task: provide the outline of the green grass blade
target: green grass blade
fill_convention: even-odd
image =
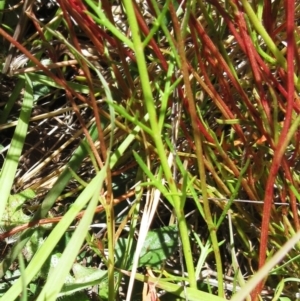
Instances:
[[[99,194],[99,190],[102,185],[106,175],[106,168],[103,168],[100,172],[97,183],[96,181],[93,182],[93,186],[94,194],[83,217],[69,242],[67,247],[63,253],[60,259],[60,264],[53,270],[48,279],[44,287],[37,300],[38,301],[46,300],[49,301],[55,301],[64,284],[67,276],[71,268],[84,241],[90,225],[92,221],[94,214],[95,209],[98,203]]]
[[[0,184],[1,197],[0,208],[0,218],[3,216],[4,210],[11,191],[20,158],[22,151],[27,132],[29,121],[31,114],[33,103],[33,91],[30,79],[26,76],[24,99],[18,123],[13,136],[10,148],[9,148],[3,167],[1,171]]]
[[[28,285],[32,279],[39,271],[59,241],[78,214],[91,198],[98,189],[99,182],[103,180],[106,173],[104,168],[89,184],[80,195],[72,206],[57,225],[52,231],[49,236],[44,243],[37,252],[26,269],[25,278]],[[0,300],[15,300],[22,291],[22,282],[19,278],[10,289],[6,293]]]

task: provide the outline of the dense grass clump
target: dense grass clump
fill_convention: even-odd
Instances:
[[[0,268],[0,295],[3,300],[133,300],[294,300],[299,297],[299,196],[299,131],[300,91],[299,78],[300,4],[296,1],[192,1],[130,1],[61,0],[45,2],[27,0],[22,2],[3,1],[0,8],[1,28],[0,58],[3,68],[1,76],[1,145],[0,207],[2,248]]]

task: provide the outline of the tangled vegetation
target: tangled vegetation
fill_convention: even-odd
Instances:
[[[0,145],[1,149],[0,202],[1,230],[0,295],[2,300],[178,300],[300,300],[299,221],[300,81],[298,76],[300,65],[300,1],[192,0],[181,1],[169,0],[124,1],[65,0],[49,1],[17,0],[0,2],[1,35],[0,58],[2,66],[1,83]]]

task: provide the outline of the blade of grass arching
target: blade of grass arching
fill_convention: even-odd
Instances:
[[[256,274],[252,277],[251,278],[242,289],[231,298],[231,301],[237,301],[244,300],[253,290],[258,283],[264,279],[275,265],[279,263],[294,246],[300,239],[300,232],[297,232],[293,237],[286,242],[278,252],[274,254]]]
[[[87,151],[84,145],[84,140],[76,150],[73,155],[62,174],[61,174],[52,188],[46,196],[40,207],[37,211],[31,221],[37,221],[45,217],[48,213],[51,208],[72,177],[72,175],[69,170],[70,167],[74,172],[78,169],[82,161],[87,155]],[[34,231],[34,229],[27,229],[20,237],[17,243],[13,247],[9,257],[7,255],[0,265],[0,278],[2,278],[6,271],[17,257],[22,250]],[[97,132],[94,125],[90,131],[92,137],[95,141],[97,137]]]
[[[42,291],[38,297],[37,301],[47,300],[48,301],[56,300],[58,295],[62,288],[65,282],[65,280],[72,266],[83,243],[93,218],[95,209],[98,203],[99,193],[105,179],[106,173],[106,168],[103,168],[97,182],[94,183],[93,191],[94,190],[92,198],[87,208],[83,217],[75,231],[72,236],[69,242],[60,259],[59,265],[53,269],[44,286]]]
[[[152,136],[160,159],[166,182],[167,182],[172,196],[175,212],[179,222],[179,230],[182,241],[187,270],[189,277],[190,286],[196,288],[196,280],[191,248],[189,238],[188,229],[184,215],[181,209],[180,198],[176,184],[173,179],[173,175],[169,166],[162,139],[160,130],[158,126],[158,122],[156,112],[156,108],[153,97],[150,84],[145,57],[143,44],[140,37],[140,33],[134,9],[132,1],[128,0],[124,0],[124,4],[129,24],[131,30],[134,48],[144,97],[144,101],[148,112],[152,132]],[[129,281],[133,281],[132,277]]]
[[[164,154],[163,144],[161,138],[160,140],[160,146],[162,150],[162,152],[160,153]],[[177,186],[173,185],[173,194],[176,198],[176,187]],[[190,266],[192,265],[192,260],[190,255],[190,263],[187,265]],[[165,161],[165,165],[168,169],[168,163],[166,159]],[[177,203],[179,207],[180,206],[180,199],[178,199]],[[181,225],[183,223],[183,219],[181,218],[178,219],[181,221]],[[180,215],[181,213],[179,208],[178,208],[177,213],[178,211]],[[188,240],[188,235],[183,235],[184,238],[185,236]],[[67,45],[71,48],[73,47],[71,45]],[[170,170],[169,168],[169,173],[171,177],[171,174]],[[156,133],[159,131],[155,130],[154,132]],[[86,59],[83,57],[81,57],[81,59]],[[152,112],[155,112],[155,110],[152,110]],[[193,272],[193,268],[189,270],[192,270]],[[153,135],[153,132],[150,134]],[[184,225],[180,226],[183,227],[184,227]],[[152,121],[152,125],[153,127],[153,123]],[[157,126],[155,122],[154,124]],[[79,54],[77,53],[76,53],[77,55]],[[185,227],[186,229],[186,224]],[[190,272],[189,275],[191,274]],[[191,253],[190,251],[189,253]],[[153,106],[152,107],[153,109]],[[171,179],[170,180],[171,182]],[[195,277],[194,278],[195,280]]]
[[[10,194],[21,154],[26,136],[34,98],[33,95],[32,83],[27,75],[25,85],[25,90],[23,103],[18,121],[18,123],[14,133],[10,147],[7,153],[3,167],[1,171],[0,182],[1,201],[0,204],[0,219],[2,218],[8,198]]]
[[[38,250],[27,267],[26,270],[25,275],[27,286],[37,273],[38,273],[45,262],[50,255],[52,251],[56,246],[61,238],[67,230],[78,214],[96,192],[99,192],[99,184],[105,179],[106,170],[102,169],[93,179],[89,184],[83,191],[65,214],[61,220],[51,232],[46,240]],[[22,291],[22,282],[19,278],[10,289],[4,295],[1,300],[15,300]]]

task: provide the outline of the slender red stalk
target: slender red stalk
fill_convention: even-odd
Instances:
[[[251,67],[253,75],[254,80],[258,88],[261,103],[264,110],[268,119],[269,123],[272,123],[271,112],[271,110],[266,98],[262,83],[263,80],[261,70],[256,59],[257,55],[254,53],[258,54],[248,34],[246,24],[243,16],[243,12],[240,9],[240,5],[238,5],[237,1],[235,1],[237,6],[239,10],[236,14],[237,24],[238,22],[240,34],[244,42],[245,51],[246,51]]]
[[[246,53],[246,49],[245,48],[242,40],[239,33],[237,31],[234,24],[231,20],[229,16],[222,6],[215,0],[208,0],[208,2],[209,2],[215,6],[220,14],[224,19],[230,31],[234,36],[237,42],[241,48],[244,53]],[[271,85],[279,91],[284,98],[287,98],[287,92],[286,90],[275,77],[272,73],[270,69],[262,59],[257,53],[255,53],[255,57],[259,66],[260,66],[264,73],[266,78],[270,81],[270,85]],[[293,106],[297,113],[300,113],[300,103],[294,102]]]
[[[2,241],[6,238],[10,237],[27,229],[30,228],[47,224],[53,223],[57,223],[64,217],[62,216],[57,216],[55,217],[47,218],[38,220],[34,220],[27,223],[21,224],[23,225],[16,226],[12,229],[8,231],[4,232],[0,234],[0,241]],[[125,194],[116,198],[113,200],[113,204],[116,205],[134,195],[135,191],[134,190],[130,190]],[[104,211],[104,209],[103,205],[100,205],[95,208],[95,213],[98,213]],[[78,220],[82,218],[85,212],[85,209],[77,214],[76,219]]]
[[[87,100],[81,95],[74,90],[67,84],[65,80],[59,78],[46,67],[33,55],[22,45],[14,39],[8,34],[0,27],[0,35],[1,35],[7,40],[11,43],[23,53],[30,60],[41,70],[55,82],[60,86],[69,91],[73,95],[83,102],[87,104]]]
[[[263,15],[263,21],[264,27],[265,27],[267,31],[271,38],[273,35],[273,20],[272,11],[271,0],[264,0]]]
[[[63,2],[71,8],[66,11],[72,16],[96,47],[100,55],[103,55],[104,51],[103,40],[107,41],[112,47],[117,47],[117,44],[114,38],[112,37],[99,27],[91,17],[86,13],[88,10],[82,2],[81,0],[58,0],[59,3]],[[132,52],[125,48],[124,51],[128,57],[135,61],[135,57]]]
[[[278,144],[275,150],[274,156],[266,186],[263,210],[262,230],[261,233],[259,256],[259,269],[265,264],[268,236],[271,209],[274,191],[275,178],[276,178],[285,150],[285,143],[282,142],[286,140],[287,134],[291,124],[294,100],[294,36],[294,18],[295,4],[294,0],[286,0],[287,38],[287,105],[283,128],[279,138]],[[253,293],[253,300],[257,300],[258,295],[261,291],[263,287],[263,282],[260,282]],[[299,229],[299,224],[297,226]]]
[[[160,60],[161,66],[164,71],[168,71],[168,64],[165,58],[162,53],[155,40],[152,38],[149,42],[149,43],[158,59]],[[134,1],[134,7],[138,23],[142,32],[146,36],[148,35],[150,31],[147,24],[146,23],[140,12],[138,7]],[[204,126],[198,117],[196,121],[199,129],[204,136],[209,142],[213,143],[213,139]],[[178,91],[179,97],[182,101],[185,108],[189,113],[190,111],[189,106],[187,100],[184,96],[183,90],[179,87],[178,86]],[[173,80],[175,79],[174,77]]]

